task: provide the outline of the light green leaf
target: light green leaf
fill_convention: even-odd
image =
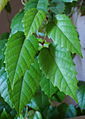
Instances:
[[[61,0],[64,2],[71,2],[76,1],[78,0]]]
[[[12,104],[10,98],[9,92],[8,89],[7,76],[6,72],[5,71],[4,67],[3,66],[0,70],[0,92],[1,98],[2,96],[4,100],[11,106]]]
[[[22,23],[22,19],[24,16],[24,11],[23,10],[20,12],[15,16],[14,17],[12,20],[11,27],[11,35],[14,34],[19,31],[24,31],[23,24]]]
[[[23,77],[25,72],[26,72],[27,69],[29,69],[30,65],[34,60],[34,58],[38,50],[38,43],[37,39],[33,36],[29,37],[29,38],[24,40],[24,36],[22,32],[19,32],[15,34],[10,37],[8,41],[6,50],[5,55],[6,68],[8,75],[10,81],[12,86],[13,86],[15,82]]]
[[[43,48],[40,53],[39,58],[39,60],[40,66],[43,72],[46,76],[49,80],[50,78],[50,80],[54,86],[59,88],[60,91],[66,93],[64,94],[71,96],[76,102],[77,100],[76,92],[77,90],[77,86],[76,73],[74,65],[70,54],[66,49],[58,47],[54,47],[53,45],[50,45],[49,49],[47,48]]]
[[[24,27],[24,31],[27,38],[31,35],[33,34],[31,33],[34,33],[39,29],[42,24],[43,20],[44,22],[45,16],[45,12],[40,10],[38,12],[38,10],[34,8],[29,10],[25,13],[23,20]]]
[[[74,26],[71,22],[71,21],[68,17],[68,16],[62,14],[58,14],[57,16],[56,14],[56,24],[50,24],[52,23],[49,24],[47,29],[47,33],[50,39],[51,38],[54,42],[54,44],[58,44],[59,46],[67,48],[67,49],[73,53],[76,53],[80,55],[81,57],[82,55],[80,48],[80,44],[79,40],[78,35]]]
[[[0,12],[1,12],[9,0],[0,0]]]
[[[81,85],[79,88],[78,92],[77,93],[78,101],[79,105],[82,110],[85,109],[85,85]]]
[[[40,112],[36,111],[34,115],[33,119],[42,119],[42,116]]]
[[[46,12],[47,12],[48,8],[47,9],[48,5],[48,0],[38,0],[37,8],[38,10],[42,10]]]
[[[30,8],[35,8],[39,10],[43,10],[43,11],[47,12],[48,6],[48,0],[32,0],[28,1],[25,5],[25,10],[32,9]]]
[[[57,88],[53,86],[52,82],[50,80],[43,76],[43,78],[40,83],[41,89],[47,96],[51,98],[51,97],[58,89]]]
[[[37,59],[36,59],[32,65],[31,65],[29,70],[27,70],[23,78],[22,76],[20,80],[19,78],[16,83],[14,85],[13,94],[12,99],[14,106],[15,104],[15,109],[20,113],[24,107],[31,99],[35,93],[39,85],[40,79],[40,75],[41,77],[40,72],[39,65]]]

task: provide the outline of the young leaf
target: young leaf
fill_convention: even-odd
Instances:
[[[66,49],[58,47],[54,47],[53,45],[50,45],[49,49],[45,48],[42,49],[39,56],[39,60],[40,66],[43,72],[46,76],[49,80],[50,78],[50,80],[54,86],[59,88],[60,91],[66,93],[64,94],[71,96],[76,102],[77,100],[76,93],[77,89],[77,86],[76,73],[72,59],[70,54]]]
[[[0,12],[1,12],[9,0],[0,0]]]
[[[59,46],[67,48],[67,49],[73,53],[76,53],[80,55],[81,56],[82,56],[80,48],[80,43],[78,37],[78,35],[74,26],[71,22],[71,21],[67,16],[62,14],[58,14],[57,16],[56,14],[56,24],[49,24],[47,29],[47,33],[50,39],[51,38],[53,40],[54,44],[58,44]]]
[[[40,83],[41,89],[47,96],[51,98],[51,97],[58,89],[57,88],[53,86],[52,82],[50,80],[43,76],[43,78]]]
[[[79,105],[82,110],[85,109],[85,85],[81,85],[79,88],[78,92],[77,93],[78,101]]]
[[[34,8],[29,10],[25,13],[23,20],[24,27],[24,31],[27,38],[31,35],[33,34],[31,33],[35,33],[39,28],[42,24],[43,20],[44,22],[45,16],[45,12],[40,10],[38,12],[38,10]]]
[[[10,37],[8,41],[6,50],[5,55],[6,68],[10,82],[12,83],[10,84],[14,84],[17,80],[22,78],[27,69],[29,69],[30,65],[34,60],[34,58],[38,50],[38,43],[37,39],[33,36],[29,37],[29,38],[24,40],[24,36],[22,32],[19,32],[15,34]]]
[[[32,0],[28,1],[25,5],[25,10],[32,9],[30,8],[35,8],[39,10],[43,10],[43,11],[47,12],[48,7],[47,9],[48,5],[48,0]]]
[[[14,105],[16,110],[20,113],[24,107],[31,99],[35,93],[39,85],[40,79],[40,73],[41,75],[40,71],[39,66],[37,59],[36,59],[32,65],[31,65],[29,70],[27,70],[23,78],[22,76],[20,80],[19,78],[16,83],[14,85],[13,92],[12,101]]]
[[[24,11],[23,10],[17,14],[12,20],[11,27],[11,35],[14,34],[19,31],[24,31],[23,24],[22,23],[22,19],[24,16]]]
[[[3,66],[0,70],[0,92],[1,98],[2,96],[4,100],[11,106],[13,104],[11,102],[9,93],[8,88],[7,79],[7,75]]]

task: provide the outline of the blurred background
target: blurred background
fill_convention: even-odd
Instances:
[[[11,20],[16,13],[21,9],[19,8],[22,8],[21,0],[11,0],[10,3],[11,8],[11,12],[7,12],[5,8],[0,14],[0,34],[5,32],[9,32],[10,30],[10,26],[9,28],[11,21]]]

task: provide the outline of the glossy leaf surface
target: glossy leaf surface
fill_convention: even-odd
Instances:
[[[54,86],[59,88],[59,90],[63,92],[67,95],[71,96],[76,102],[77,100],[76,94],[77,88],[77,86],[76,73],[72,59],[70,53],[65,49],[58,47],[54,47],[56,46],[51,45],[49,49],[47,48],[43,48],[40,53],[39,58],[39,60],[40,66],[42,70],[48,79],[50,79],[50,80]]]
[[[23,20],[24,27],[24,31],[27,38],[38,30],[42,24],[45,18],[45,12],[41,10],[38,11],[38,10],[34,8],[29,10],[25,13]]]
[[[40,78],[40,72],[39,65],[37,61],[37,58],[31,66],[29,70],[27,70],[24,76],[25,77],[21,77],[23,78],[17,80],[17,81],[14,85],[13,92],[12,101],[15,107],[15,108],[18,112],[19,113],[20,113],[26,104],[29,103],[30,99],[31,100],[39,86]]]
[[[47,31],[49,38],[51,38],[53,40],[54,44],[56,44],[62,47],[66,48],[73,53],[76,53],[80,55],[81,56],[82,56],[80,48],[80,43],[78,37],[78,35],[74,26],[71,22],[71,21],[67,16],[62,14],[58,14],[57,16],[56,14],[56,22],[54,25],[53,23],[48,25]]]

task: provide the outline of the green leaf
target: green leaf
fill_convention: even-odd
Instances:
[[[49,8],[52,12],[56,14],[60,14],[64,12],[65,6],[64,2],[63,2],[60,0],[52,0],[51,5]]]
[[[71,21],[67,16],[62,14],[58,14],[57,16],[56,14],[56,24],[50,23],[47,28],[47,33],[50,39],[51,38],[53,40],[54,44],[58,44],[59,46],[67,48],[67,49],[73,53],[76,53],[80,55],[81,57],[82,55],[80,48],[80,43],[78,37],[78,35],[74,26],[71,22]]]
[[[21,11],[15,16],[14,17],[12,20],[11,27],[11,35],[14,34],[19,31],[24,31],[23,24],[22,23],[22,19],[24,16],[24,11],[23,10]]]
[[[0,35],[0,60],[4,60],[4,55],[5,45],[9,36],[9,34],[8,33],[4,33]]]
[[[33,119],[42,119],[42,116],[40,112],[36,111],[34,115]]]
[[[70,104],[72,105],[68,105],[64,103],[63,103],[57,107],[57,114],[58,112],[57,117],[60,119],[66,119],[72,117],[70,118],[77,116],[77,112],[75,107],[73,106],[75,105]]]
[[[4,100],[11,106],[13,104],[11,102],[9,93],[8,89],[7,76],[7,72],[6,74],[5,70],[3,66],[0,70],[0,92],[1,98],[2,96]]]
[[[45,95],[43,94],[45,93],[40,92],[39,94],[39,91],[37,95],[36,93],[35,95],[31,100],[31,102],[27,105],[30,107],[35,110],[42,111],[46,109],[49,105],[49,101],[47,96]]]
[[[0,12],[1,12],[9,0],[0,0]]]
[[[81,85],[79,88],[78,93],[77,91],[78,103],[79,105],[82,110],[85,109],[85,85]]]
[[[9,33],[2,33],[0,36],[0,40],[7,40],[9,36]]]
[[[37,8],[37,6],[38,0],[30,0],[28,1],[27,1],[24,8],[25,10],[26,11],[32,8]]]
[[[71,2],[76,1],[78,0],[61,0],[64,2]]]
[[[11,36],[8,40],[6,49],[5,54],[5,58],[6,68],[7,74],[9,78],[11,85],[13,82],[14,76],[16,72],[16,68],[18,61],[19,56],[24,40],[24,34],[21,32],[19,32]]]
[[[49,106],[48,110],[45,110],[45,115],[44,113],[45,119],[61,119],[60,117],[58,118],[58,112],[59,114],[57,107],[55,106]],[[61,115],[62,115],[62,114],[61,113]]]
[[[70,54],[66,49],[58,47],[54,47],[53,45],[50,45],[49,49],[47,48],[43,48],[40,53],[39,58],[39,60],[40,66],[43,72],[46,76],[49,80],[50,78],[50,80],[54,86],[59,88],[60,91],[66,93],[64,94],[71,96],[76,102],[77,100],[76,92],[77,90],[77,86],[76,73],[74,65]]]
[[[77,116],[77,112],[75,107],[73,106],[75,105],[70,104],[72,105],[69,105],[66,111],[65,117],[67,118],[71,118]],[[64,107],[63,106],[63,108],[64,108]]]
[[[43,76],[43,78],[40,83],[41,89],[47,96],[51,98],[51,97],[58,89],[57,88],[53,86],[52,82],[50,80]]]
[[[43,11],[47,12],[48,7],[47,9],[48,5],[48,0],[32,0],[28,1],[25,5],[25,10],[32,9],[30,8],[35,8],[39,10],[43,10]]]
[[[38,0],[37,8],[38,10],[42,10],[46,12],[47,12],[48,8],[47,9],[48,5],[48,0]]]
[[[30,118],[29,116],[29,119],[42,119],[42,116],[40,112],[36,111],[33,116],[33,117]]]
[[[12,101],[15,106],[15,109],[20,113],[24,107],[31,99],[35,93],[38,87],[39,87],[40,77],[41,76],[40,73],[39,65],[37,59],[36,59],[32,65],[31,65],[29,70],[27,70],[23,78],[22,76],[20,80],[19,78],[16,83],[14,85],[13,92]]]
[[[8,75],[10,81],[12,86],[12,88],[15,82],[23,77],[27,69],[29,69],[30,65],[34,60],[34,58],[38,50],[38,43],[37,39],[33,36],[29,37],[29,38],[24,40],[24,36],[22,32],[19,32],[15,34],[10,37],[8,41],[6,50],[5,55],[6,68]]]
[[[44,22],[45,16],[45,12],[40,10],[38,12],[38,10],[34,8],[29,10],[25,13],[23,20],[24,27],[24,31],[27,38],[38,30],[42,24],[43,20]]]
[[[9,119],[10,117],[8,113],[7,113],[5,109],[3,109],[3,111],[0,116],[0,119]]]
[[[61,103],[65,98],[65,94],[62,92],[61,92],[58,90],[51,98],[52,101],[56,101]]]

